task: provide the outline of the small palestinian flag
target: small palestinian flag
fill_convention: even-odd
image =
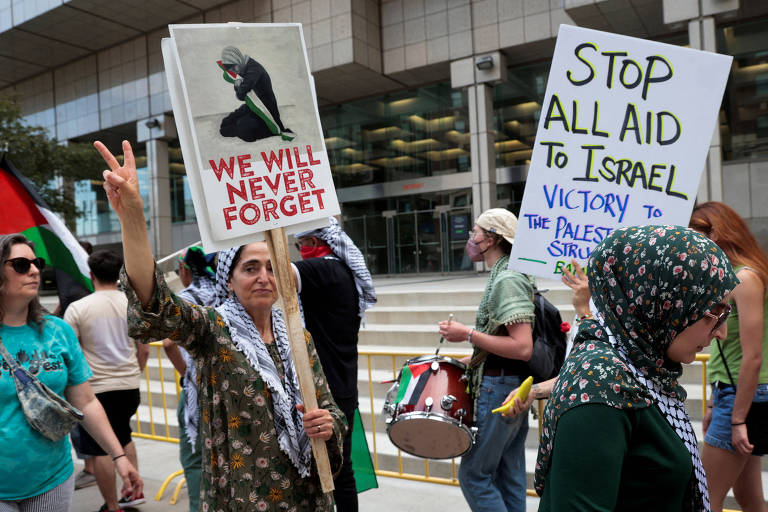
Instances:
[[[429,378],[429,373],[430,363],[417,364],[407,365],[403,368],[400,380],[398,395],[395,402],[407,405],[415,405],[417,402]]]
[[[21,233],[34,243],[36,255],[43,258],[48,266],[55,268],[60,297],[70,294],[79,294],[77,288],[93,291],[87,260],[88,255],[58,216],[50,210],[29,181],[3,156],[0,160],[0,229],[0,235]],[[66,284],[62,283],[63,279],[57,278],[63,274],[66,278]]]

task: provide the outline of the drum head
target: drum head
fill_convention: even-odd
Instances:
[[[416,456],[433,459],[446,459],[460,456],[468,451],[472,445],[473,437],[468,428],[464,425],[456,421],[439,415],[420,412],[400,414],[396,420],[389,425],[388,432],[391,442],[403,451]]]

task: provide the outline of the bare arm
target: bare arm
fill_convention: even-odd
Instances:
[[[164,349],[168,358],[171,362],[178,373],[182,376],[186,373],[186,364],[177,344],[170,339],[167,338],[162,341]]]
[[[516,323],[514,324],[506,325],[507,335],[491,335],[472,330],[471,343],[487,351],[505,358],[526,361],[530,359],[533,347],[531,323]],[[448,342],[459,342],[467,340],[470,328],[458,322],[452,321],[444,321],[439,323],[440,333]]]
[[[146,366],[149,355],[150,349],[149,345],[142,343],[136,342],[137,354],[137,358],[139,366],[140,371],[143,372]]]
[[[119,441],[115,435],[110,425],[101,403],[97,400],[88,381],[84,383],[67,387],[66,391],[67,399],[84,414],[83,425],[87,431],[107,453],[114,460],[115,466],[123,482],[122,496],[142,494],[143,483],[138,473],[126,456],[119,456],[125,453]]]
[[[154,287],[154,261],[151,251],[143,209],[143,204],[139,191],[139,187],[133,151],[128,141],[123,141],[122,146],[125,161],[121,167],[115,156],[98,140],[94,145],[110,168],[103,173],[105,181],[104,185],[110,205],[120,220],[126,272],[143,306],[149,305]]]
[[[533,385],[529,394],[525,402],[522,402],[519,398],[515,398],[515,403],[508,411],[502,414],[508,417],[514,417],[523,412],[528,410],[534,400],[539,399],[549,399],[552,390],[557,377]],[[507,403],[517,392],[519,388],[513,389],[503,403]]]
[[[755,272],[743,269],[737,275],[741,282],[733,291],[732,295],[739,313],[739,334],[742,353],[742,360],[738,375],[738,383],[731,420],[732,423],[743,423],[749,411],[758,382],[760,369],[762,364],[763,318],[764,291],[761,280]],[[733,427],[732,442],[737,451],[743,454],[750,454],[753,447],[747,440],[746,425],[738,425]]]

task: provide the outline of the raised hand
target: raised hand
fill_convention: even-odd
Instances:
[[[122,166],[111,152],[99,141],[95,141],[94,146],[106,162],[110,169],[103,172],[104,181],[104,188],[111,206],[121,220],[130,215],[139,215],[143,218],[143,204],[139,190],[139,186],[134,156],[130,143],[126,141],[122,141],[123,157],[123,162]]]
[[[572,298],[572,302],[576,313],[579,317],[590,313],[589,302],[591,295],[589,288],[587,276],[576,260],[572,260],[573,273],[563,266],[561,279],[563,283],[570,287],[574,293]]]

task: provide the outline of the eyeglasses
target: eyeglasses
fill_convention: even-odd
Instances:
[[[45,260],[39,257],[34,259],[30,259],[22,257],[7,259],[5,263],[10,263],[14,271],[20,274],[24,274],[28,273],[32,264],[34,264],[38,271],[42,271],[45,266]]]
[[[716,304],[711,310],[704,313],[704,315],[710,318],[714,318],[717,320],[711,330],[714,331],[720,328],[726,321],[731,311],[731,306],[728,304]]]

